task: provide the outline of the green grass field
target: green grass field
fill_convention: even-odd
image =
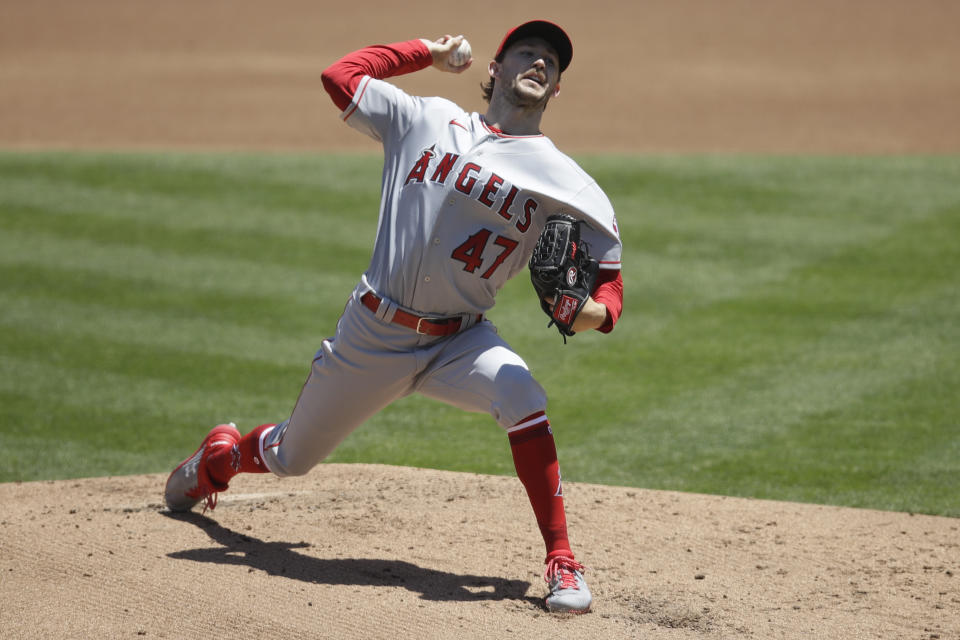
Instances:
[[[625,313],[612,335],[579,335],[565,346],[540,311],[525,276],[508,284],[491,316],[551,394],[550,414],[566,480],[813,502],[960,516],[960,157],[817,158],[703,157],[579,157],[604,188],[617,208],[624,244]],[[232,419],[244,430],[284,418],[292,406],[320,340],[331,334],[346,297],[367,264],[376,226],[380,159],[366,156],[210,155],[0,152],[0,482],[167,471],[193,450],[210,425]],[[361,461],[502,474],[514,473],[505,435],[487,415],[466,414],[422,398],[406,398],[374,418],[346,441],[331,461]]]

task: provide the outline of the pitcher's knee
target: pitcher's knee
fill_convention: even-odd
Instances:
[[[277,476],[284,477],[302,476],[307,474],[318,462],[308,461],[297,458],[288,459],[284,456],[280,455],[268,455],[265,456],[268,468]]]
[[[276,475],[282,477],[300,476],[305,475],[329,454],[321,448],[296,446],[299,439],[286,437],[290,421],[283,421],[264,439],[262,453],[266,466]]]
[[[545,390],[526,368],[515,366],[508,366],[503,368],[497,376],[498,388],[498,399],[493,403],[492,410],[493,415],[500,425],[505,428],[513,426],[523,419],[539,411],[546,410],[547,398]]]

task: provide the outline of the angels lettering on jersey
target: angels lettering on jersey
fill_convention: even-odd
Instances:
[[[453,180],[453,188],[466,196],[475,198],[479,202],[494,211],[506,220],[516,218],[515,226],[522,233],[526,233],[530,227],[533,215],[539,205],[536,199],[529,197],[521,198],[522,202],[516,203],[517,197],[521,190],[515,185],[511,185],[504,194],[505,179],[494,172],[484,179],[480,178],[485,174],[484,167],[474,162],[465,162],[457,171],[453,170],[460,158],[460,154],[438,152],[435,144],[423,151],[408,173],[402,188],[429,182],[448,186],[448,181]],[[515,203],[519,206],[515,209],[511,209]],[[482,182],[482,188],[476,188]]]

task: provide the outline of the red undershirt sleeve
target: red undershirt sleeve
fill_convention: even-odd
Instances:
[[[432,56],[426,46],[420,39],[386,45],[378,45],[367,47],[346,55],[326,69],[321,76],[322,83],[335,105],[342,111],[346,110],[351,103],[361,79],[365,76],[381,79],[414,72],[432,65]]]
[[[605,333],[611,332],[622,312],[623,300],[623,284],[621,270],[601,269],[598,274],[598,279],[592,296],[596,302],[603,304],[607,307],[607,321],[596,330]]]

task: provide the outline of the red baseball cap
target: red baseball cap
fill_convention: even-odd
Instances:
[[[509,31],[501,43],[494,57],[497,61],[501,61],[505,50],[515,42],[523,38],[538,37],[549,43],[557,52],[560,65],[560,71],[563,72],[569,65],[572,59],[573,51],[571,40],[562,28],[552,22],[541,20],[534,20],[520,25]]]

